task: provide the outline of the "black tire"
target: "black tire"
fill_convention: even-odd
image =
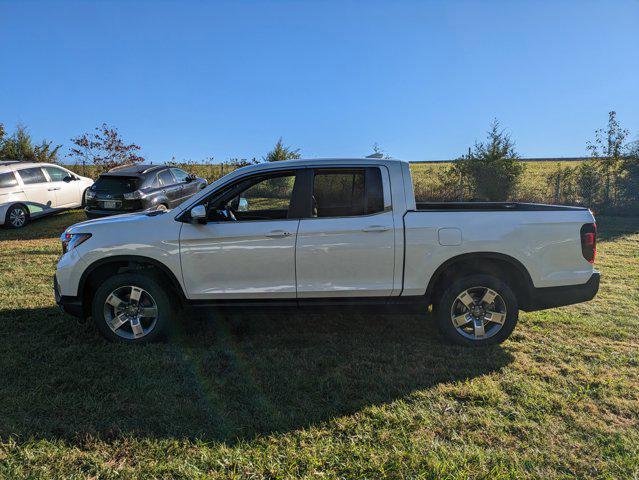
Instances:
[[[92,318],[100,334],[109,341],[129,343],[149,343],[162,339],[168,331],[174,318],[174,311],[170,299],[174,296],[172,291],[158,278],[151,274],[135,273],[131,272],[116,275],[103,282],[93,295],[92,308]],[[142,301],[146,301],[148,306],[152,304],[145,295],[149,294],[157,309],[157,314],[154,325],[142,336],[137,338],[124,338],[124,333],[134,335],[130,324],[124,324],[118,329],[119,335],[109,326],[108,320],[105,316],[105,308],[111,308],[114,313],[116,307],[105,307],[105,303],[111,294],[119,289],[124,289],[127,285],[143,289],[145,293]]]
[[[7,211],[5,218],[5,226],[8,228],[15,229],[22,228],[30,223],[30,216],[28,208],[24,205],[20,204],[15,204],[10,207]],[[15,224],[16,220],[15,215],[21,212],[23,219],[24,217],[24,222],[20,224]]]
[[[451,284],[443,293],[434,306],[435,319],[440,330],[447,340],[458,345],[469,346],[480,346],[500,344],[507,339],[514,329],[518,320],[518,303],[515,295],[509,286],[499,279],[490,275],[482,274],[476,274],[463,277]],[[481,296],[481,288],[490,289],[498,294],[498,307],[505,307],[505,319],[501,325],[492,335],[488,336],[490,330],[486,330],[486,338],[478,338],[472,333],[465,332],[470,335],[474,338],[466,336],[453,323],[453,307],[462,307],[460,313],[465,314],[463,306],[457,301],[457,297],[466,291],[470,291],[477,296]],[[484,322],[489,329],[498,327],[498,324],[491,322]],[[475,331],[472,323],[465,328]],[[495,310],[503,310],[503,308],[495,308]]]

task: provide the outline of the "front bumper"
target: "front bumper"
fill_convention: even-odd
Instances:
[[[526,311],[533,311],[557,307],[579,303],[591,300],[598,292],[600,281],[600,273],[595,271],[590,278],[585,284],[554,287],[538,288],[533,288],[530,297],[527,308],[521,308]]]
[[[53,276],[54,291],[54,295],[56,303],[61,309],[64,312],[70,315],[74,316],[78,318],[83,318],[85,317],[83,305],[81,299],[77,297],[67,296],[61,296],[58,283],[56,275]]]

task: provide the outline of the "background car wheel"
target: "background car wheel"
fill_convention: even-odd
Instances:
[[[510,288],[503,282],[497,278],[489,275],[479,274],[461,278],[450,285],[444,292],[435,307],[435,316],[439,329],[446,338],[455,344],[470,346],[492,345],[500,343],[507,339],[515,327],[518,319],[518,305],[516,297]]]
[[[156,341],[164,335],[171,323],[173,316],[173,310],[170,300],[170,290],[163,285],[161,281],[153,276],[139,273],[124,273],[113,276],[103,283],[95,292],[92,305],[92,317],[98,331],[108,340],[131,343],[143,343]]]
[[[5,221],[5,225],[10,228],[15,228],[13,229],[21,228],[28,224],[30,220],[30,216],[27,208],[24,205],[18,204],[10,207],[6,214]]]
[[[167,211],[168,209],[168,207],[166,205],[162,204],[158,204],[156,208],[157,211]]]

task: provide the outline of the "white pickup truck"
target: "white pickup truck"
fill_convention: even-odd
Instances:
[[[426,314],[431,304],[438,325],[446,339],[464,345],[487,345],[504,341],[516,325],[519,310],[530,311],[586,301],[594,297],[599,287],[599,273],[593,267],[596,250],[596,228],[592,212],[583,208],[515,203],[416,203],[408,162],[388,159],[325,159],[301,160],[254,165],[237,170],[216,181],[172,211],[130,214],[79,223],[68,228],[61,237],[63,249],[54,280],[56,302],[68,313],[83,318],[91,317],[106,339],[129,342],[147,342],[161,337],[182,306],[299,307],[370,305],[395,309],[410,307]]]

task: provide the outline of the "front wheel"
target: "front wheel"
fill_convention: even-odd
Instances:
[[[165,334],[172,320],[173,310],[170,301],[170,292],[155,276],[138,273],[124,273],[113,276],[106,281],[96,290],[93,298],[92,309],[93,320],[99,332],[108,340],[129,343],[145,343],[157,340]]]
[[[515,327],[518,319],[518,306],[516,297],[508,285],[493,276],[481,274],[477,274],[464,277],[452,283],[445,291],[435,306],[435,317],[440,330],[447,339],[454,343],[467,346],[477,346],[498,344],[506,340]]]

